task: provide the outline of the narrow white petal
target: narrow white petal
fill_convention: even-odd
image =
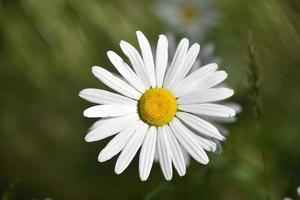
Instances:
[[[229,107],[235,110],[235,111],[238,115],[241,111],[242,113],[242,108],[239,104],[233,103],[225,103],[224,105]]]
[[[130,115],[129,115],[118,117],[107,119],[100,120],[93,124],[85,138],[86,142],[92,142],[104,139],[105,138],[113,135],[123,130],[132,124],[139,120],[139,116],[136,114],[132,114]]]
[[[211,152],[216,152],[217,148],[217,144],[213,141],[209,139],[207,139],[201,136],[196,136],[197,140],[200,144],[204,150]]]
[[[137,113],[137,107],[136,105],[132,105],[128,104],[130,105],[99,105],[88,108],[85,111],[84,109],[83,115],[86,117],[93,118],[97,118],[102,117],[100,118],[107,117],[113,117],[122,116],[134,113]]]
[[[157,128],[152,126],[148,131],[143,142],[142,147],[140,152],[139,163],[139,172],[140,178],[142,181],[146,181],[148,178],[153,164],[155,152],[156,145],[157,129]]]
[[[156,71],[157,87],[162,87],[164,78],[166,72],[168,61],[168,41],[165,35],[160,35],[158,41],[156,52],[156,60],[155,67]]]
[[[180,143],[189,153],[194,159],[203,164],[207,164],[209,161],[207,154],[205,152],[199,142],[197,142],[196,135],[194,134],[188,129],[176,118],[174,118],[172,122],[170,124],[172,131]]]
[[[196,90],[199,89],[206,89],[214,87],[226,79],[228,75],[225,71],[217,71],[213,73],[207,78],[201,82],[199,82],[195,88]]]
[[[186,94],[195,92],[198,90],[203,90],[211,88],[216,86],[226,79],[228,75],[225,71],[216,71],[214,72],[208,72],[210,73],[209,75],[205,75],[192,83],[192,82],[188,85],[188,89],[183,90],[185,89],[182,87],[186,87],[187,85],[178,86],[177,88],[172,88],[172,90],[174,90],[177,95],[178,96],[182,96]]]
[[[208,121],[211,121],[219,123],[233,123],[237,121],[237,118],[235,117],[226,118],[222,117],[206,116],[203,116],[203,120],[204,119]]]
[[[142,93],[144,93],[146,89],[145,85],[143,83],[140,79],[130,67],[124,61],[121,57],[114,52],[112,51],[108,51],[107,54],[111,62],[119,72],[131,85],[132,86]]]
[[[211,116],[220,117],[231,117],[235,116],[235,110],[227,106],[209,103],[203,103],[201,104],[194,104],[180,105],[178,106],[179,110],[185,111],[191,113],[201,115]]]
[[[185,38],[183,38],[178,45],[173,59],[169,69],[167,72],[164,82],[164,87],[168,88],[172,85],[176,78],[176,74],[182,65],[184,63],[186,54],[188,49],[189,41]]]
[[[116,91],[125,96],[136,99],[139,99],[141,95],[141,93],[140,93],[125,82],[108,71],[103,68],[95,66],[92,69],[93,74],[101,81],[106,85]]]
[[[150,87],[150,83],[148,75],[143,61],[139,53],[132,45],[127,42],[123,41],[121,41],[120,44],[120,46],[125,55],[128,57],[132,65],[132,66],[140,79],[142,80],[146,88],[148,88]]]
[[[197,87],[199,82],[201,82],[205,79],[215,71],[217,70],[217,64],[213,63],[214,64],[209,64],[202,67],[190,74],[181,81],[179,83],[175,84],[172,91],[176,97],[179,97],[190,92],[194,91],[195,87]]]
[[[131,136],[133,135],[134,131],[138,129],[144,123],[141,121],[136,121],[138,122],[134,123],[130,126],[118,134],[112,139],[110,141],[106,146],[100,153],[98,157],[99,162],[103,162],[108,160],[110,159],[121,151],[127,143]]]
[[[148,125],[144,123],[140,128],[135,131],[135,132],[131,137],[126,145],[123,149],[120,155],[117,160],[115,167],[115,173],[117,174],[121,174],[128,166],[134,157],[141,145],[144,139],[149,127]]]
[[[171,180],[173,175],[172,166],[172,154],[170,145],[168,139],[166,135],[167,134],[165,130],[165,126],[161,127],[158,128],[157,141],[157,149],[160,166],[164,176],[167,181]]]
[[[151,47],[148,40],[147,39],[141,31],[138,31],[136,32],[139,44],[142,54],[143,59],[144,61],[145,67],[147,71],[151,86],[154,88],[156,87],[156,80],[155,73],[154,62]]]
[[[180,104],[196,104],[209,102],[213,102],[226,99],[230,97],[234,94],[234,91],[232,89],[226,88],[210,88],[212,89],[201,90],[190,93],[180,97],[177,102]]]
[[[165,131],[170,145],[172,156],[172,161],[174,165],[175,168],[180,176],[184,176],[186,172],[186,167],[184,157],[182,151],[182,149],[179,144],[176,138],[172,132],[171,131],[169,127],[170,126],[165,126]]]
[[[84,99],[93,103],[100,104],[131,104],[136,105],[137,103],[138,102],[134,100],[124,96],[99,89],[88,88],[81,91],[80,90],[79,96]]]
[[[174,82],[170,83],[169,88],[172,90],[174,86],[177,82],[182,81],[187,74],[188,73],[195,62],[196,59],[198,55],[200,50],[200,45],[196,43],[194,44],[193,44],[191,48],[190,48],[186,54],[183,64],[179,67],[174,70],[173,81]]]
[[[223,140],[225,139],[218,130],[218,129],[208,122],[194,115],[187,113],[181,112],[177,112],[176,116],[189,126],[205,136],[211,137],[215,138],[219,140]]]

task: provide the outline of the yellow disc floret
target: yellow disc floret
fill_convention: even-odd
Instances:
[[[144,121],[150,125],[156,126],[158,127],[168,123],[172,120],[176,113],[177,109],[177,104],[176,99],[170,91],[166,89],[160,88],[153,88],[155,89],[150,89],[145,92],[140,99],[138,105],[138,111],[141,118]]]

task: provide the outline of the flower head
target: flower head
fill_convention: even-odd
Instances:
[[[169,27],[178,32],[188,36],[194,40],[197,40],[204,37],[207,32],[209,28],[214,27],[217,23],[218,13],[213,0],[174,0],[176,1],[170,0],[162,0],[158,2],[158,6],[157,13],[169,26]]]
[[[226,139],[213,124],[207,121],[204,117],[230,118],[235,116],[235,110],[228,106],[217,103],[233,95],[233,90],[225,87],[215,87],[227,77],[226,71],[217,71],[217,64],[212,63],[199,68],[191,73],[190,71],[200,51],[200,45],[196,43],[189,48],[189,42],[186,38],[181,40],[170,65],[168,63],[168,39],[163,35],[159,36],[155,57],[155,61],[148,41],[141,31],[137,31],[137,36],[142,55],[133,46],[124,41],[120,42],[121,49],[130,61],[131,67],[119,56],[110,50],[107,54],[110,60],[122,77],[115,75],[101,67],[93,67],[92,72],[98,79],[118,93],[114,93],[99,89],[83,89],[79,95],[83,98],[98,105],[89,108],[84,111],[84,117],[102,118],[91,126],[85,138],[86,142],[92,142],[116,135],[99,154],[98,161],[104,162],[121,152],[116,162],[115,171],[118,174],[122,173],[128,166],[140,148],[139,163],[139,172],[141,180],[148,180],[155,156],[159,161],[164,177],[169,181],[173,175],[172,163],[179,175],[183,176],[186,172],[185,151],[201,164],[207,164],[209,159],[205,151],[217,151],[217,142]]]

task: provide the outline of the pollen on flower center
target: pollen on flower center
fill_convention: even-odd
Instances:
[[[172,120],[176,113],[177,109],[177,103],[175,98],[169,90],[161,88],[153,88],[155,89],[150,89],[145,92],[140,99],[138,105],[138,111],[141,118],[144,121],[150,125],[156,126],[158,127],[168,123]]]

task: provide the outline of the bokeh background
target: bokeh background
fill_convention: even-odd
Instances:
[[[106,88],[90,74],[91,66],[98,65],[114,71],[106,55],[106,51],[113,50],[121,54],[118,44],[120,40],[125,40],[137,46],[135,31],[141,29],[154,46],[160,33],[172,33],[177,41],[182,37],[190,37],[187,29],[186,35],[179,25],[173,26],[158,13],[167,11],[161,8],[161,1],[133,0],[50,0],[0,0],[0,200],[25,199],[130,199],[208,199],[212,200],[281,199],[285,197],[298,198],[296,190],[300,185],[300,70],[300,0],[220,0],[214,2],[214,9],[217,13],[216,23],[198,38],[194,34],[193,41],[201,43],[214,43],[215,53],[222,62],[220,67],[230,73],[226,83],[235,90],[236,94],[231,100],[241,105],[243,109],[236,123],[225,125],[230,131],[221,154],[209,154],[210,162],[206,167],[192,161],[183,179],[176,175],[171,182],[165,181],[160,171],[159,165],[155,164],[147,182],[140,182],[138,175],[137,158],[121,176],[113,174],[116,158],[101,164],[97,161],[97,155],[109,140],[86,144],[84,137],[88,128],[94,121],[83,117],[81,112],[91,104],[78,97],[78,92],[82,89],[90,87]],[[188,17],[198,16],[197,20],[203,20],[204,10],[200,11],[190,10]],[[165,0],[170,10],[179,0]],[[203,0],[198,2],[205,4]]]

